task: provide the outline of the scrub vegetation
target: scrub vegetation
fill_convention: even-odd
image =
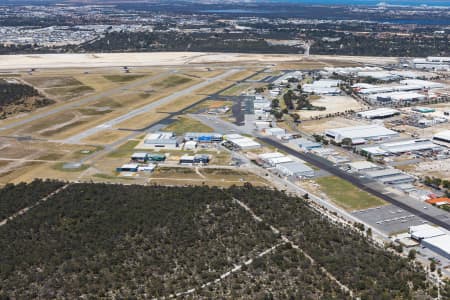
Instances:
[[[249,186],[225,189],[211,188],[205,186],[177,188],[173,187],[74,183],[20,217],[0,227],[0,298],[113,298],[166,297],[191,290],[192,297],[237,299],[349,299],[350,295],[325,273],[323,268],[361,299],[429,299],[430,287],[421,268],[389,251],[374,246],[362,231],[334,224],[311,208],[305,200],[288,196],[281,192]],[[40,190],[48,191],[56,189],[54,182],[40,182],[21,186],[22,193],[28,190],[36,201],[41,196],[33,192],[40,186]],[[1,196],[12,200],[18,193],[10,186],[0,191]],[[249,212],[232,199],[237,198],[263,219],[257,222]],[[281,235],[285,236],[304,252],[282,239]],[[220,276],[234,270],[229,276]],[[270,226],[278,228],[276,233]]]

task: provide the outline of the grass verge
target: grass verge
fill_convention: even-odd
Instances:
[[[326,177],[322,177],[315,180],[320,186],[323,191],[330,197],[330,199],[340,206],[348,210],[353,210],[366,209],[372,207],[380,206],[386,204],[383,200],[370,194],[366,192],[361,190],[350,183],[337,177],[333,176],[328,176]]]

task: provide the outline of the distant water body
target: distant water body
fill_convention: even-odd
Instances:
[[[374,6],[380,3],[385,3],[389,5],[415,6],[427,5],[430,6],[443,6],[450,7],[450,1],[436,0],[427,1],[425,0],[394,0],[388,1],[390,0],[385,1],[381,0],[270,0],[267,2],[283,2],[305,4],[311,4],[344,5],[359,5]]]

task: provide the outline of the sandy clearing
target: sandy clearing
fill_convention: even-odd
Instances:
[[[308,121],[303,122],[301,126],[302,130],[310,133],[314,133],[321,134],[325,131],[332,128],[337,128],[353,126],[367,125],[370,123],[363,120],[352,120],[341,117],[334,117],[336,118],[331,118],[318,120]]]
[[[364,106],[350,96],[327,96],[325,95],[316,100],[312,100],[311,104],[322,107],[326,107],[326,110],[322,111],[312,111],[302,110],[295,112],[300,115],[301,119],[308,119],[314,117],[325,116],[328,114],[332,114],[336,113],[343,112],[350,110],[358,111],[364,108]]]
[[[100,67],[129,66],[166,66],[193,64],[203,64],[224,62],[229,63],[234,63],[248,61],[252,61],[264,63],[294,61],[300,61],[304,59],[303,55],[265,54],[216,53],[196,52],[155,52],[151,53],[101,53],[79,54],[42,54],[20,55],[0,55],[0,69],[7,70],[38,68],[77,68]],[[331,56],[309,56],[307,60],[314,59],[327,59],[358,62],[375,63],[377,64],[395,62],[398,58],[388,58],[348,56]]]

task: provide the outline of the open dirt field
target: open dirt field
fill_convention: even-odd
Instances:
[[[206,64],[223,62],[230,63],[235,63],[251,61],[263,63],[276,62],[284,62],[299,61],[305,58],[301,55],[253,54],[225,53],[185,52],[159,52],[155,53],[102,53],[80,54],[44,54],[22,55],[4,55],[0,56],[0,69],[14,69],[47,68],[71,68],[102,67],[125,66],[153,66],[174,65],[197,64]],[[396,62],[398,58],[357,57],[343,56],[309,56],[308,59],[313,64],[315,59],[329,60],[328,65],[337,65],[336,61],[355,63],[360,62],[375,63],[379,64],[384,63]],[[320,63],[322,67],[325,65]]]
[[[442,159],[444,160],[429,161],[423,162],[416,164],[412,165],[408,165],[408,171],[418,176],[425,176],[436,177],[444,179],[450,178],[450,159]]]
[[[324,95],[317,99],[311,101],[311,104],[315,106],[326,107],[326,110],[322,111],[312,111],[302,110],[296,112],[302,119],[307,119],[322,116],[329,114],[333,114],[343,112],[350,110],[358,111],[364,108],[366,106],[360,105],[362,104],[349,96],[328,96]]]
[[[301,129],[309,133],[315,133],[319,134],[323,133],[326,129],[345,127],[363,125],[369,124],[367,122],[356,120],[351,120],[340,117],[336,117],[334,118],[330,118],[318,120],[308,121],[303,122],[300,126]]]

